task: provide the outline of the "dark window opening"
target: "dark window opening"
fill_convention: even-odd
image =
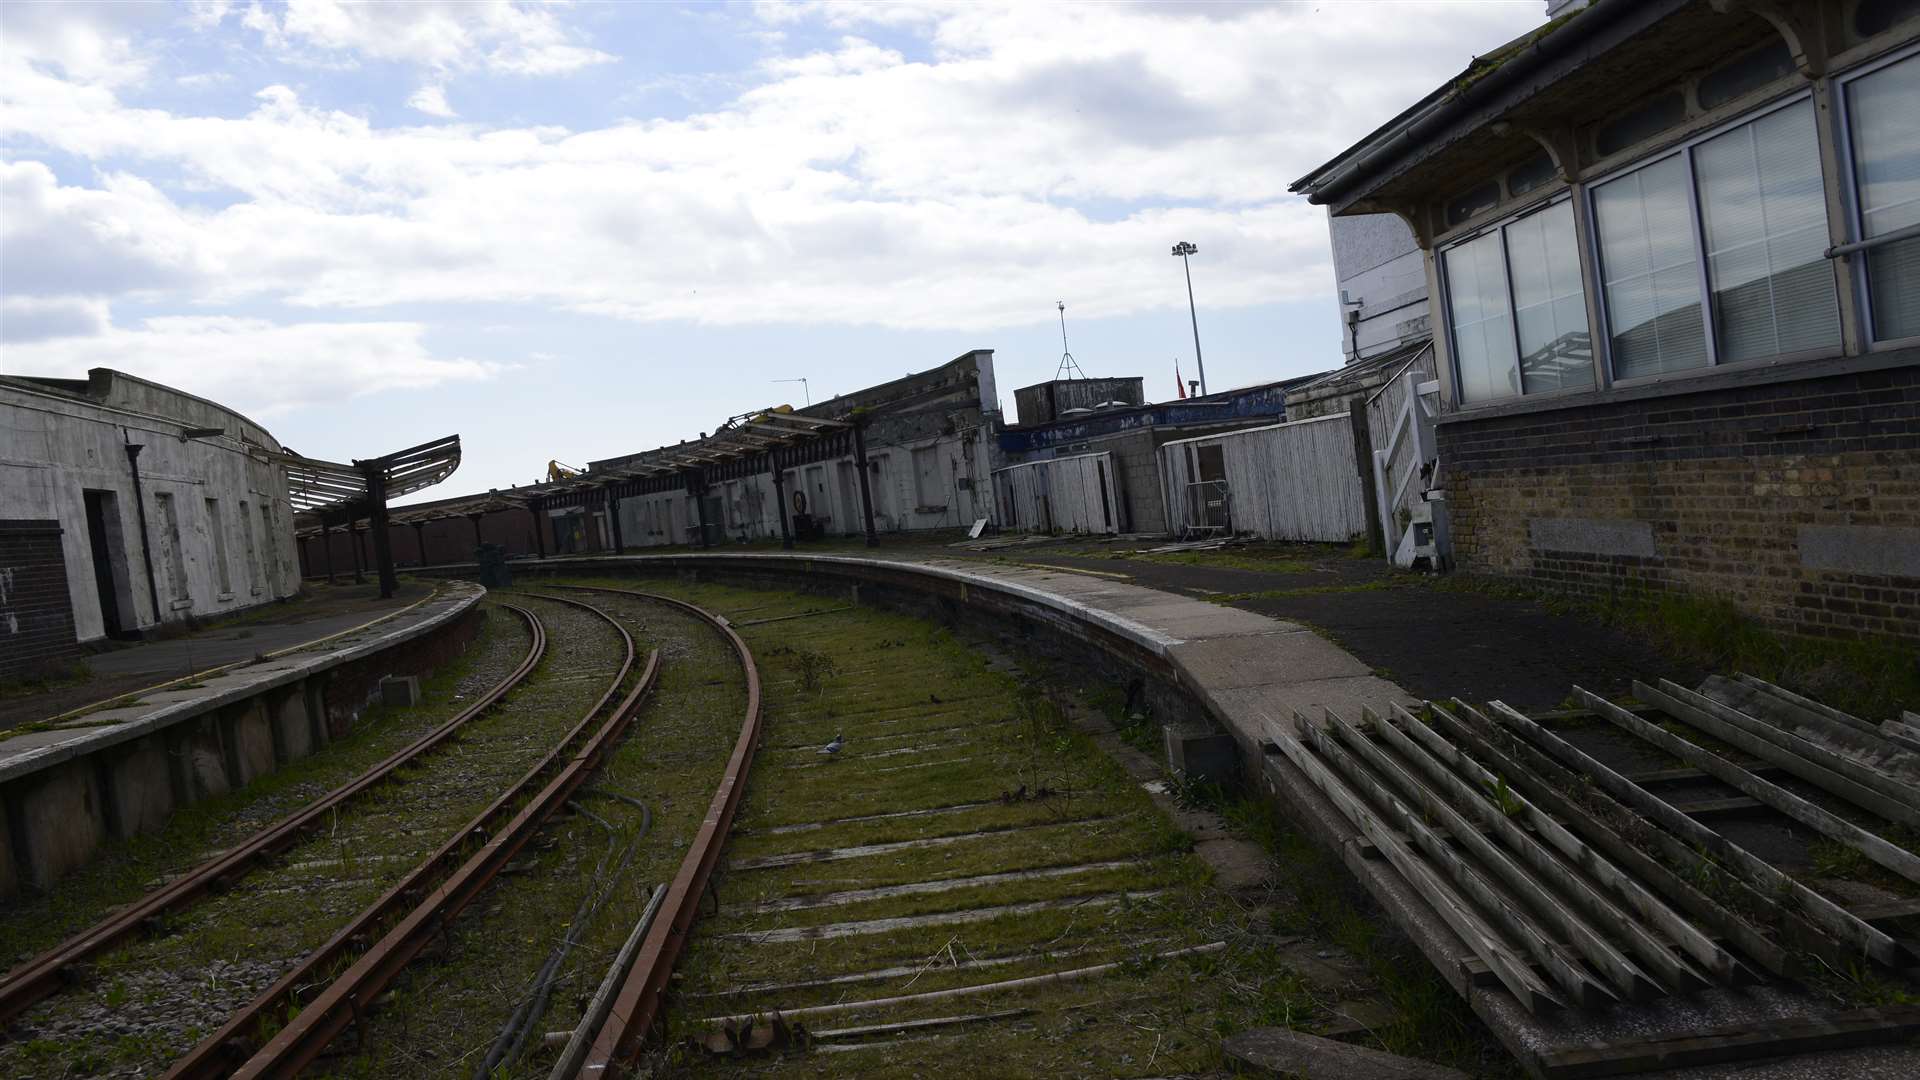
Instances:
[[[1898,23],[1920,15],[1920,0],[1861,0],[1855,12],[1854,21],[1856,33],[1864,38],[1889,30]]]
[[[1544,151],[1511,170],[1508,176],[1508,190],[1510,195],[1517,196],[1541,187],[1558,177],[1559,172],[1549,154]]]
[[[1448,225],[1457,225],[1497,205],[1500,199],[1500,190],[1497,183],[1488,182],[1460,195],[1447,204],[1445,213]]]
[[[1643,141],[1681,122],[1685,116],[1684,100],[1677,90],[1660,94],[1601,126],[1596,133],[1595,148],[1601,156],[1611,155]]]
[[[1790,52],[1783,41],[1776,41],[1735,59],[1703,77],[1696,92],[1702,109],[1711,109],[1793,73],[1795,66]]]

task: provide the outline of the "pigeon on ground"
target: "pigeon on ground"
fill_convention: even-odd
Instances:
[[[838,755],[844,746],[844,739],[842,735],[836,734],[832,741],[819,749],[817,753],[831,757]]]

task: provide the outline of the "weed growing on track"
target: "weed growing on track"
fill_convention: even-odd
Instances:
[[[1246,804],[1223,804],[1236,829],[1329,876],[1324,890],[1302,899],[1232,897],[1215,888],[1189,834],[1154,806],[1135,778],[1076,727],[1054,691],[1011,676],[948,631],[919,620],[863,608],[741,629],[761,660],[767,731],[723,865],[719,909],[699,924],[669,1002],[670,1045],[654,1062],[660,1074],[947,1075],[958,1060],[980,1075],[1152,1075],[1220,1069],[1219,1035],[1250,1025],[1279,1023],[1309,1029],[1326,1022],[1346,989],[1309,983],[1294,949],[1336,947],[1336,935],[1364,953],[1352,968],[1400,1008],[1403,1017],[1373,1043],[1498,1072],[1501,1056],[1448,989],[1404,944],[1382,941],[1337,866]],[[1015,1009],[1017,1014],[856,1052],[718,1061],[684,1046],[701,1016],[828,1005],[963,987],[1109,962],[1119,968],[1085,980],[802,1018],[811,1030]],[[819,609],[818,597],[649,580],[613,584],[675,594],[723,614],[751,611],[755,620]],[[860,923],[876,931],[791,941],[775,933]],[[833,675],[815,680],[796,658],[803,650],[830,658]],[[1225,952],[1160,960],[1161,951],[1225,941]],[[1136,740],[1158,753],[1158,726],[1142,712]],[[1099,702],[1126,724],[1128,698],[1115,690]],[[837,733],[847,741],[836,759],[814,753]],[[1058,906],[998,915],[987,909],[1050,902]],[[822,982],[891,968],[901,974],[848,982]],[[1218,803],[1224,794],[1196,789],[1194,801]],[[1303,933],[1324,945],[1288,946]],[[981,921],[944,921],[981,910]],[[893,845],[865,855],[845,848]],[[981,884],[942,885],[997,874]],[[750,866],[780,856],[787,865]]]
[[[577,945],[563,966],[547,1012],[537,1023],[535,1033],[572,1028],[655,885],[671,879],[699,827],[744,716],[745,685],[730,647],[702,621],[663,606],[609,595],[570,594],[621,618],[641,649],[661,649],[661,677],[614,754],[586,785],[590,792],[614,792],[645,802],[652,822],[625,871],[614,877],[603,860],[610,849],[623,849],[641,827],[641,812],[616,799],[588,793],[574,802],[616,828],[613,836],[585,814],[556,814],[504,876],[500,877],[453,926],[440,954],[408,971],[374,1019],[367,1050],[337,1064],[340,1076],[469,1076],[560,938],[572,933]],[[585,927],[568,925],[589,890],[612,889],[606,907]],[[545,1076],[550,1060],[536,1053],[514,1067],[495,1070],[498,1076]]]

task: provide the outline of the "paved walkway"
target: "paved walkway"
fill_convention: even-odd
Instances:
[[[1103,553],[1084,541],[1065,541],[984,552],[953,551],[959,558],[1055,565],[1095,573],[1124,575],[1124,580],[1310,626],[1392,680],[1425,699],[1502,700],[1524,709],[1545,710],[1559,706],[1575,683],[1608,697],[1627,692],[1633,679],[1669,678],[1687,685],[1695,685],[1707,672],[1664,652],[1644,638],[1527,599],[1456,587],[1459,582],[1393,570],[1382,560],[1350,557],[1344,549],[1323,545],[1270,545],[1203,553],[1194,564],[1112,556],[1122,549],[1154,546],[1153,542],[1114,541]],[[1236,550],[1260,553],[1236,559]]]
[[[1522,709],[1545,710],[1559,706],[1576,684],[1608,697],[1626,693],[1634,679],[1668,678],[1695,686],[1708,672],[1661,649],[1647,639],[1532,600],[1457,587],[1458,582],[1393,570],[1384,560],[1353,557],[1336,545],[1269,543],[1192,555],[1117,557],[1127,551],[1162,544],[1153,538],[1125,538],[1103,543],[1092,537],[1066,537],[973,550],[951,546],[958,534],[935,537],[888,534],[877,549],[867,549],[856,539],[839,538],[801,545],[792,553],[1034,569],[1069,569],[1258,614],[1315,631],[1362,662],[1367,669],[1426,699],[1502,700]],[[712,555],[778,553],[776,544],[713,548]],[[631,555],[698,554],[697,548],[631,549]],[[515,561],[515,567],[537,565],[529,559]]]
[[[337,634],[411,605],[428,595],[430,586],[409,582],[393,599],[380,600],[376,586],[318,587],[310,599],[282,607],[257,609],[254,613],[165,640],[144,642],[96,654],[87,659],[92,676],[85,682],[55,687],[43,692],[0,700],[0,730],[34,723],[199,672],[253,659],[256,655],[282,651]]]
[[[313,671],[340,664],[429,631],[477,601],[486,591],[473,583],[447,583],[437,592],[417,585],[410,594],[382,603],[382,611],[334,615],[293,625],[300,633],[272,635],[292,638],[290,644],[273,647],[261,645],[235,658],[239,666],[184,687],[147,693],[122,693],[128,703],[52,722],[49,726],[0,738],[0,782],[102,746],[116,744],[176,721],[180,716],[193,715],[296,680]],[[258,653],[286,650],[284,654],[262,663],[247,663]],[[197,652],[194,659],[202,672],[219,665],[204,663]],[[342,622],[329,633],[321,633],[321,627]],[[257,645],[261,637],[242,639]]]
[[[1213,552],[1120,556],[1165,543],[1155,538],[1065,536],[1025,542],[1010,533],[995,537],[986,551],[955,547],[956,531],[937,535],[886,534],[872,551],[852,537],[800,545],[794,555],[842,555],[1038,569],[1069,569],[1257,613],[1311,628],[1367,665],[1368,669],[1428,700],[1497,698],[1522,709],[1554,709],[1576,683],[1609,698],[1628,691],[1635,679],[1669,678],[1691,687],[1708,674],[1691,662],[1671,656],[1636,634],[1530,600],[1459,588],[1453,578],[1430,578],[1394,570],[1382,559],[1357,559],[1341,547],[1324,544],[1257,544]],[[722,546],[711,553],[775,553],[779,546]],[[692,548],[646,548],[629,554],[700,553]]]

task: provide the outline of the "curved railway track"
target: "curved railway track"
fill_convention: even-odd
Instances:
[[[759,673],[750,649],[725,619],[683,600],[643,591],[587,586],[553,585],[575,591],[632,597],[673,607],[708,623],[723,637],[740,660],[746,683],[745,716],[726,768],[696,836],[671,883],[648,908],[636,930],[637,951],[624,950],[551,1074],[556,1077],[612,1075],[634,1060],[658,1016],[667,983],[687,941],[742,796],[761,733],[761,690]]]
[[[40,1000],[61,991],[73,966],[97,955],[211,893],[225,891],[249,872],[320,830],[330,814],[454,737],[471,721],[485,713],[530,675],[546,653],[545,625],[529,610],[513,605],[503,605],[527,622],[532,644],[516,668],[458,714],[349,781],[234,847],[19,967],[0,980],[0,1024],[5,1024]]]
[[[618,634],[619,663],[597,698],[533,766],[370,903],[165,1070],[167,1079],[297,1076],[364,1015],[414,958],[469,906],[614,751],[658,680],[662,661],[656,649],[637,671],[635,639],[621,619],[584,599],[530,593],[543,602],[561,604],[603,621]],[[614,596],[670,607],[711,627],[738,660],[745,686],[745,715],[715,792],[671,883],[658,887],[556,1075],[600,1075],[635,1058],[660,1013],[663,994],[708,890],[760,739],[760,679],[751,651],[725,619],[681,599],[633,590],[555,584],[557,589]],[[163,918],[232,889],[243,878],[322,832],[341,809],[458,738],[467,724],[494,708],[549,658],[549,626],[527,606],[506,605],[527,624],[531,645],[512,671],[469,706],[351,780],[12,972],[0,984],[0,1019],[8,1019],[75,983],[78,966],[161,926]]]
[[[614,701],[633,668],[636,653],[632,636],[618,620],[593,605],[557,597],[544,598],[592,613],[617,630],[625,656],[605,692],[534,766],[386,892],[165,1072],[167,1078],[295,1076],[321,1054],[333,1039],[355,1023],[419,952],[473,901],[592,772],[622,734],[659,673],[659,653],[653,652],[627,694]],[[302,993],[333,972],[317,995]],[[263,1039],[280,1017],[291,1019]]]

